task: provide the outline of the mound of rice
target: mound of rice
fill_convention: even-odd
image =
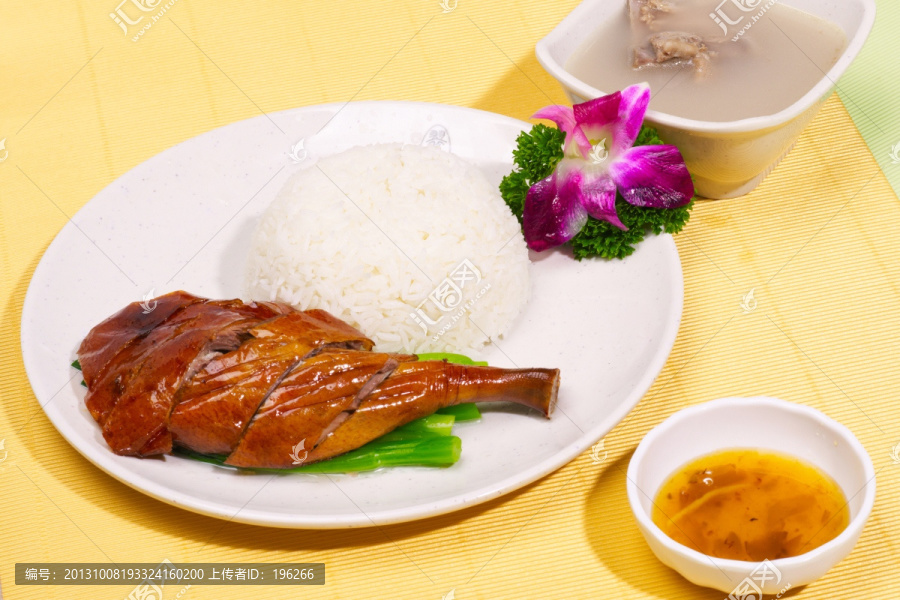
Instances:
[[[462,159],[433,147],[389,144],[360,147],[326,158],[292,176],[267,210],[257,228],[249,257],[248,294],[252,299],[286,301],[301,310],[321,308],[354,325],[375,341],[379,350],[393,352],[474,352],[506,331],[525,306],[530,294],[528,253],[518,221],[480,170]]]

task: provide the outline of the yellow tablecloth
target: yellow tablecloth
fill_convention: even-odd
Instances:
[[[900,436],[895,393],[900,387],[900,268],[900,205],[837,97],[832,98],[787,159],[757,192],[741,199],[699,203],[686,230],[676,238],[685,274],[685,312],[677,343],[661,376],[634,412],[604,440],[608,458],[597,466],[587,454],[537,483],[482,506],[425,521],[375,529],[326,532],[279,530],[229,523],[180,510],[144,496],[104,475],[68,446],[43,415],[26,380],[19,348],[19,317],[30,276],[56,231],[91,197],[125,171],[179,141],[242,118],[308,104],[365,99],[404,99],[458,104],[525,118],[545,104],[566,100],[557,85],[536,63],[532,47],[576,2],[546,3],[531,0],[487,2],[281,2],[228,4],[206,0],[177,0],[136,42],[131,39],[149,18],[123,32],[110,15],[120,8],[134,21],[140,13],[133,4],[93,1],[5,3],[1,6],[0,135],[8,154],[0,155],[0,296],[4,345],[0,351],[0,482],[0,580],[5,598],[123,598],[129,587],[16,587],[14,562],[305,561],[327,563],[326,587],[285,588],[193,587],[181,598],[379,598],[439,600],[453,590],[456,599],[583,598],[723,598],[721,593],[694,587],[654,560],[635,527],[626,503],[624,473],[631,452],[647,430],[679,408],[723,396],[769,394],[817,407],[851,428],[871,454],[878,474],[878,495],[873,515],[855,552],[820,581],[796,593],[797,598],[867,598],[893,594],[900,561],[900,466],[889,457]],[[753,289],[758,305],[751,313],[740,309],[741,298]]]

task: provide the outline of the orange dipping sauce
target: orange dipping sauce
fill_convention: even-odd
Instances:
[[[828,476],[815,467],[798,459],[776,453],[745,449],[720,451],[694,461],[679,469],[659,490],[651,516],[655,524],[673,540],[709,556],[755,562],[796,556],[807,552],[833,539],[849,525],[847,501],[840,487]]]

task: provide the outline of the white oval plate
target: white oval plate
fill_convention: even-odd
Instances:
[[[487,501],[528,484],[564,465],[604,436],[634,407],[663,367],[677,334],[683,303],[683,280],[676,246],[668,234],[649,238],[625,261],[576,261],[561,251],[533,256],[533,297],[507,337],[483,356],[497,366],[559,367],[563,373],[558,409],[550,421],[516,408],[490,408],[479,423],[459,424],[454,430],[463,440],[462,460],[449,469],[401,468],[353,476],[243,474],[183,458],[145,459],[114,456],[83,404],[84,389],[70,364],[79,343],[90,328],[120,308],[153,290],[158,295],[178,288],[216,299],[242,296],[245,251],[256,221],[289,175],[307,161],[357,145],[384,142],[422,143],[426,137],[478,165],[496,183],[510,169],[516,136],[531,125],[504,116],[460,107],[410,102],[363,102],[300,108],[238,122],[185,141],[129,171],[98,194],[60,231],[35,270],[23,308],[22,344],[25,367],[38,400],[61,435],[96,466],[126,484],[160,500],[204,514],[242,522],[285,527],[320,528],[358,527],[402,522],[442,514]]]

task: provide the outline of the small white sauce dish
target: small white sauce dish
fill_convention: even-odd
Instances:
[[[796,588],[818,579],[850,553],[858,540],[872,509],[875,497],[875,472],[869,455],[848,429],[815,409],[775,398],[755,397],[719,399],[679,411],[649,432],[635,451],[627,470],[627,497],[640,530],[657,558],[695,584],[732,594],[747,577],[766,594],[780,594],[787,587]],[[770,561],[779,577],[758,577],[760,563],[713,558],[682,545],[669,538],[651,519],[654,498],[660,488],[676,470],[693,460],[718,451],[737,448],[768,450],[796,457],[818,467],[838,484],[848,499],[850,518],[848,527],[834,539],[802,555]]]
[[[875,0],[779,0],[784,4],[833,22],[842,28],[847,38],[847,47],[834,66],[803,97],[787,108],[775,114],[725,122],[703,121],[684,118],[652,110],[647,113],[646,122],[655,127],[666,142],[678,146],[694,179],[698,195],[713,199],[730,198],[744,195],[757,187],[791,149],[802,131],[834,89],[835,84],[858,54],[873,27],[876,7]],[[612,93],[617,90],[600,90],[575,77],[564,68],[570,58],[599,27],[625,10],[625,0],[584,0],[536,45],[536,55],[539,62],[563,87],[574,104]],[[731,0],[753,7],[762,4],[762,0]],[[716,1],[710,0],[711,9],[715,8]]]

